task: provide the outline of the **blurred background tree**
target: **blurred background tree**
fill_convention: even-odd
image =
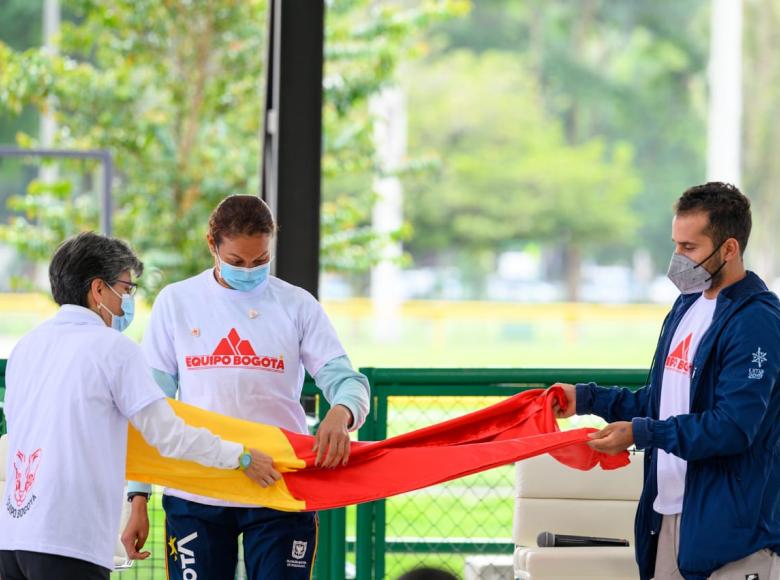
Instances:
[[[581,258],[631,263],[636,249],[649,253],[657,270],[665,269],[670,256],[669,229],[672,204],[687,186],[703,181],[706,149],[706,68],[708,53],[709,1],[694,0],[627,3],[605,0],[525,2],[486,0],[475,3],[468,17],[439,24],[429,37],[430,55],[413,68],[405,83],[418,98],[412,109],[418,120],[410,123],[411,154],[433,141],[444,165],[442,171],[456,182],[440,188],[424,182],[413,187],[423,197],[409,196],[409,212],[433,216],[426,208],[449,208],[449,198],[471,188],[470,216],[457,221],[454,228],[441,228],[442,220],[411,219],[416,234],[411,243],[429,255],[432,248],[484,247],[481,231],[504,241],[499,248],[523,239],[542,240],[554,254],[550,276],[562,280],[568,299],[576,299]],[[437,97],[428,98],[419,83],[433,83],[426,77],[447,68],[448,61],[457,80],[429,88]],[[456,225],[481,219],[490,226],[465,235]],[[468,180],[463,163],[471,163],[470,176],[478,175],[481,182],[469,184]],[[422,120],[438,114],[439,140],[430,134],[437,124]],[[481,260],[483,270],[494,266],[494,251]],[[539,143],[535,160],[526,156],[533,139]],[[535,120],[537,130],[529,134],[522,118]],[[452,62],[452,53],[474,55]],[[469,118],[476,122],[470,131],[462,130]],[[533,185],[533,179],[544,179],[542,191]],[[482,149],[485,137],[493,143],[488,151]],[[533,162],[536,173],[529,181],[528,169]],[[503,211],[511,218],[502,221],[495,216]],[[445,113],[438,110],[458,101]],[[538,221],[538,210],[548,217]],[[479,72],[486,67],[492,67],[489,74]]]
[[[705,179],[710,0],[659,0],[653,3],[606,0],[519,2],[512,0],[425,0],[332,0],[327,3],[324,123],[322,264],[325,271],[351,274],[356,287],[363,289],[384,245],[403,236],[405,252],[421,267],[455,267],[473,298],[485,297],[484,281],[502,253],[532,243],[544,253],[545,277],[560,284],[569,300],[580,297],[582,262],[633,265],[641,256],[662,274],[670,256],[669,225],[672,203],[686,187]],[[37,2],[5,0],[0,13],[0,141],[35,145],[36,111],[53,95],[60,129],[57,144],[64,147],[106,147],[114,152],[118,169],[116,232],[135,243],[147,261],[166,275],[151,281],[152,287],[193,274],[210,263],[202,240],[209,211],[226,193],[257,192],[267,5],[264,0],[64,2],[60,57],[40,51],[40,7]],[[780,135],[774,113],[780,92],[776,62],[780,9],[767,0],[744,0],[744,188],[756,206],[755,258],[759,271],[772,280],[780,257],[774,249],[771,224],[780,218],[773,153]],[[9,207],[14,217],[0,234],[29,256],[44,259],[63,235],[97,224],[93,179],[72,179],[92,168],[75,166],[60,184],[34,183],[26,193],[18,189],[32,176],[17,164],[0,164],[0,197],[16,194]],[[408,154],[400,173],[405,191],[404,218],[409,226],[389,236],[377,235],[370,222],[378,173],[370,99],[388,86],[400,86],[407,98]]]
[[[265,0],[210,0],[206,2],[73,0],[64,3],[63,23],[59,40],[60,56],[41,49],[0,43],[0,106],[4,116],[23,113],[31,106],[43,111],[52,96],[58,128],[56,146],[71,149],[106,148],[112,151],[119,177],[114,192],[116,234],[132,241],[154,273],[144,281],[152,295],[164,284],[199,272],[210,263],[204,239],[208,214],[226,194],[258,192],[267,8]],[[469,8],[465,2],[442,0],[418,1],[411,9],[398,4],[376,9],[370,1],[341,0],[328,3],[324,170],[326,198],[323,221],[323,263],[333,270],[367,269],[381,241],[367,229],[372,201],[370,189],[358,197],[348,197],[338,184],[329,186],[331,176],[370,174],[374,167],[367,99],[388,81],[421,29]],[[10,206],[16,216],[0,230],[0,236],[34,261],[46,259],[62,239],[78,230],[97,227],[96,194],[61,182],[47,184],[36,180],[26,193],[11,197]],[[40,16],[17,1],[6,7],[3,22],[31,21]],[[15,137],[20,146],[35,146],[36,140],[29,131]]]

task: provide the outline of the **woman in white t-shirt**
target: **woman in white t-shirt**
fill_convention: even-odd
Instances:
[[[190,428],[174,414],[152,377],[140,347],[120,333],[132,321],[135,285],[129,273],[141,274],[143,265],[122,241],[86,232],[62,244],[53,257],[49,271],[52,295],[61,308],[56,315],[23,337],[14,348],[7,365],[5,412],[7,420],[10,453],[6,488],[0,508],[0,578],[7,580],[79,580],[108,579],[118,532],[125,471],[128,420],[165,456],[195,461],[203,465],[227,469],[249,464],[246,474],[265,487],[280,479],[269,457],[255,451],[245,451],[240,444],[221,440],[207,430]],[[146,557],[131,546],[129,556]]]
[[[269,275],[276,224],[268,206],[256,196],[238,195],[225,198],[210,216],[207,240],[215,265],[200,274],[164,288],[155,302],[142,346],[158,383],[169,396],[177,395],[184,402],[230,416],[305,433],[308,427],[300,399],[305,372],[309,372],[332,406],[316,433],[317,464],[327,468],[346,463],[349,455],[349,431],[360,427],[369,409],[369,385],[364,375],[354,371],[321,305],[308,292]],[[169,578],[233,578],[237,562],[239,534],[243,534],[244,557],[250,579],[310,578],[317,545],[317,519],[313,513],[287,513],[260,507],[244,506],[169,489],[163,494]],[[147,504],[149,488],[131,483],[129,495],[134,506],[124,537],[145,537],[148,532]]]

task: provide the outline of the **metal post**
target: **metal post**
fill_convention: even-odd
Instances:
[[[316,295],[318,290],[319,274],[322,117],[322,89],[324,54],[324,0],[271,0],[271,10],[262,177],[262,197],[271,207],[280,226],[274,268],[277,276]]]
[[[357,523],[355,548],[356,556],[356,577],[360,579],[372,579],[373,573],[375,507],[376,501],[357,505]],[[377,418],[377,404],[378,398],[373,392],[375,383],[374,368],[364,368],[360,371],[366,376],[372,389],[371,411],[364,424],[359,431],[359,441],[377,441],[376,432]]]

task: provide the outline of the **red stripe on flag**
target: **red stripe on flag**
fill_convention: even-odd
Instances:
[[[285,474],[284,478],[290,492],[297,498],[305,501],[308,510],[326,509],[379,499],[447,481],[545,453],[550,453],[561,462],[571,467],[586,470],[599,465],[606,470],[628,465],[628,455],[607,456],[596,452],[585,444],[592,429],[582,429],[560,432],[552,410],[552,402],[557,398],[562,408],[566,406],[565,395],[560,388],[524,392],[483,410],[382,441],[352,443],[348,466],[329,469],[313,467],[315,455],[311,450],[312,437],[285,432],[297,456],[306,461],[307,467],[302,470]]]

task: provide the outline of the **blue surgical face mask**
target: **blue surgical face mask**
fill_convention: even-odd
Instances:
[[[247,268],[233,266],[224,262],[219,255],[218,249],[216,253],[220,266],[220,278],[232,288],[236,290],[246,292],[254,289],[267,280],[270,272],[270,261],[257,267]]]
[[[133,320],[134,316],[134,297],[129,294],[123,294],[121,295],[110,286],[108,286],[114,294],[120,297],[121,301],[122,315],[116,315],[107,307],[102,304],[98,304],[98,308],[104,308],[111,316],[111,327],[121,332],[127,329]]]

